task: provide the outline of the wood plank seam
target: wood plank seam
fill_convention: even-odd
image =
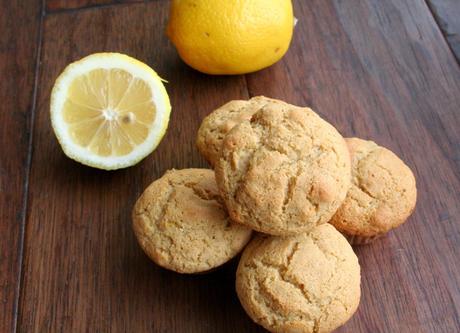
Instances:
[[[39,28],[36,44],[37,42],[36,58],[34,74],[34,85],[31,98],[32,98],[32,102],[30,111],[29,126],[30,129],[28,141],[28,148],[24,184],[23,198],[22,200],[23,204],[20,222],[21,220],[19,235],[18,264],[18,282],[16,286],[14,303],[13,308],[14,317],[13,332],[17,332],[20,311],[19,306],[20,303],[21,287],[23,283],[23,274],[25,239],[25,232],[27,220],[29,186],[33,149],[33,139],[35,120],[35,115],[37,107],[39,74],[41,57],[41,53],[43,37],[43,26],[45,14],[45,0],[41,0],[41,4]]]
[[[447,33],[443,28],[442,22],[442,18],[438,15],[436,11],[431,4],[429,0],[424,0],[425,5],[427,6],[428,10],[431,14],[436,25],[442,35],[444,40],[447,45],[450,52],[455,59],[458,65],[460,66],[460,58],[457,57],[457,55],[452,47],[452,46],[447,37]]]
[[[247,77],[247,74],[246,74],[242,76],[244,77],[244,82],[246,89],[246,93],[248,97],[249,100],[250,98],[254,97],[250,90]]]
[[[156,1],[166,1],[164,0],[142,0],[144,1],[132,2],[115,2],[107,4],[96,4],[82,7],[74,8],[67,8],[51,10],[46,10],[46,4],[44,8],[45,15],[51,15],[65,13],[74,12],[78,12],[88,10],[94,10],[104,8],[117,7],[115,6],[125,7],[127,6],[143,4]]]

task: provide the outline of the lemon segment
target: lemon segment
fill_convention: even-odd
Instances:
[[[137,60],[118,53],[97,53],[89,56],[68,66],[56,81],[51,98],[51,120],[54,131],[66,155],[86,165],[104,169],[116,169],[134,165],[155,149],[166,131],[171,108],[168,96],[160,77],[148,66]]]

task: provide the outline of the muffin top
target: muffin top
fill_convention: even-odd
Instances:
[[[234,127],[224,138],[221,157],[215,167],[217,183],[230,215],[234,220],[261,232],[276,235],[287,235],[305,231],[329,220],[343,201],[350,185],[350,160],[348,150],[344,140],[334,127],[322,119],[310,109],[298,107],[287,104],[268,104],[254,114],[249,121],[244,121]]]
[[[352,161],[352,184],[344,202],[330,222],[339,230],[347,234],[369,237],[385,233],[403,223],[409,216],[415,208],[417,192],[415,178],[409,167],[397,156],[391,151],[372,142],[356,138],[346,139]]]
[[[224,263],[239,253],[249,240],[251,235],[251,230],[244,226],[232,222],[228,215],[215,183],[213,170],[199,169],[169,170],[165,175],[151,184],[139,198],[133,210],[133,227],[138,240],[142,248],[151,259],[162,267],[182,273],[194,273],[207,271]]]
[[[222,143],[225,136],[234,126],[245,120],[249,120],[253,114],[267,104],[288,104],[282,101],[261,96],[254,97],[249,100],[234,100],[229,102],[215,110],[203,119],[202,123],[198,131],[196,142],[197,147],[200,152],[213,167],[220,157]]]
[[[259,235],[251,241],[244,251],[238,267],[236,278],[236,290],[241,303],[248,314],[254,321],[272,332],[329,332],[342,325],[351,317],[358,307],[360,298],[360,267],[356,256],[345,238],[329,223],[314,228],[311,232],[287,237],[278,237]]]

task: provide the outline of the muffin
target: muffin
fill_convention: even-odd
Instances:
[[[236,274],[236,290],[241,303],[248,315],[257,323],[272,332],[303,332],[307,333],[330,332],[345,323],[355,312],[360,302],[360,267],[357,258],[347,240],[329,223],[314,228],[311,232],[287,237],[278,237],[259,235],[254,238],[243,252]]]
[[[415,177],[409,167],[397,156],[391,151],[372,142],[356,138],[346,139],[352,161],[352,184],[345,200],[330,222],[349,239],[352,244],[366,244],[404,223],[414,210],[416,202],[417,193]]]
[[[288,104],[284,102],[262,96],[254,97],[249,100],[234,100],[229,102],[215,110],[203,119],[202,123],[198,131],[196,142],[197,147],[199,151],[213,167],[220,157],[221,148],[223,139],[228,132],[236,125],[245,120],[249,120],[254,113],[263,107],[268,104]]]
[[[215,167],[217,184],[232,219],[257,231],[273,235],[290,235],[307,231],[318,225],[329,221],[343,201],[350,186],[350,162],[349,153],[344,140],[335,128],[310,109],[286,104],[267,104],[253,115],[250,120],[244,121],[234,127],[225,137],[221,148],[222,152],[219,160]]]
[[[151,184],[140,197],[134,207],[132,217],[134,231],[140,245],[145,252],[154,262],[163,267],[181,273],[195,273],[208,271],[223,264],[238,254],[244,247],[251,237],[251,230],[244,226],[232,222],[219,195],[212,170],[201,169],[169,170],[165,175]]]

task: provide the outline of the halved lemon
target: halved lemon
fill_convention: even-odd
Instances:
[[[154,70],[145,64],[129,56],[117,53],[96,53],[68,65],[57,79],[52,91],[50,110],[52,127],[62,148],[67,156],[83,164],[101,169],[112,170],[131,166],[137,163],[153,151],[157,146],[166,132],[169,120],[171,107],[168,95],[161,79]]]

